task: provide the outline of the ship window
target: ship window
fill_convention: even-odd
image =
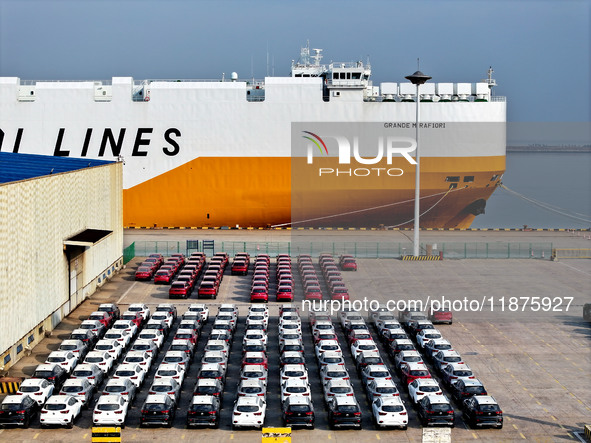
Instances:
[[[490,180],[491,181],[495,181],[499,176],[498,174],[494,174]]]
[[[338,79],[339,77],[338,73],[334,72],[336,73],[333,73],[333,79]]]
[[[361,77],[361,73],[355,72],[353,73],[352,74],[352,78],[355,79],[360,79]]]
[[[351,79],[351,73],[349,72],[347,73],[346,74],[347,79]]]
[[[460,181],[460,177],[458,176],[447,176],[446,178],[446,182],[458,182]]]
[[[346,79],[346,74],[345,72],[341,72],[340,75],[340,79]]]
[[[474,182],[474,176],[464,176],[464,177],[463,181],[466,182]]]
[[[451,183],[449,187],[449,189],[456,189],[458,185],[457,183]]]

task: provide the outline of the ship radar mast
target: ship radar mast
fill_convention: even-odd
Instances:
[[[488,84],[489,90],[492,90],[493,87],[497,86],[496,80],[492,78],[492,75],[494,71],[492,67],[493,66],[490,66],[487,72],[488,76],[487,79],[483,79],[484,82]]]

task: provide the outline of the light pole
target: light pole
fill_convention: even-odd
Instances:
[[[419,256],[419,228],[420,206],[420,166],[419,143],[419,110],[420,98],[419,89],[421,84],[423,84],[432,77],[425,75],[421,71],[417,71],[411,75],[404,77],[412,83],[416,85],[416,152],[415,192],[414,221],[414,237],[413,239],[414,253],[415,258]]]

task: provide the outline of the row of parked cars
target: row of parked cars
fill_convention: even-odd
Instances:
[[[331,254],[320,254],[319,259],[320,267],[331,299],[335,300],[336,299],[349,300],[349,293],[335,260]]]
[[[445,395],[438,381],[433,378],[423,359],[431,363],[453,399],[460,405],[464,419],[472,426],[491,426],[501,428],[503,424],[502,412],[495,399],[488,395],[481,381],[476,378],[473,372],[448,340],[444,339],[441,333],[423,313],[405,317],[405,322],[399,323],[392,314],[385,309],[383,312],[376,312],[373,316],[375,329],[379,336],[386,344],[403,384],[407,387],[411,399],[416,406],[423,425],[454,425],[455,414],[449,398]]]
[[[170,283],[169,294],[169,299],[178,298],[188,298],[194,289],[202,273],[205,266],[206,258],[204,253],[196,252],[186,259],[183,255],[182,260],[182,264],[177,270],[169,275],[173,275],[172,279],[164,280],[165,279],[159,280],[157,275],[154,279],[154,283]]]
[[[254,265],[250,295],[250,302],[268,302],[271,289],[271,283],[270,279],[271,273],[270,269],[271,265],[271,260],[268,254],[261,254],[256,256]],[[276,258],[276,263],[275,278],[277,285],[275,291],[276,301],[281,301],[288,302],[293,301],[294,282],[291,265],[291,257],[287,254],[279,254]]]

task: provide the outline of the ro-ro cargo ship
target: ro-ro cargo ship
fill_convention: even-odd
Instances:
[[[414,173],[412,143],[415,133],[416,87],[409,82],[372,84],[370,64],[361,62],[321,64],[321,50],[302,49],[299,61],[292,63],[290,77],[267,77],[262,81],[238,79],[237,74],[215,80],[135,80],[130,77],[113,77],[111,81],[24,81],[16,77],[0,77],[0,151],[124,161],[124,225],[137,227],[302,226],[413,226]],[[420,90],[421,228],[468,228],[475,217],[484,211],[486,201],[497,187],[505,170],[506,99],[491,94],[495,82],[490,78],[476,83],[425,83]]]

